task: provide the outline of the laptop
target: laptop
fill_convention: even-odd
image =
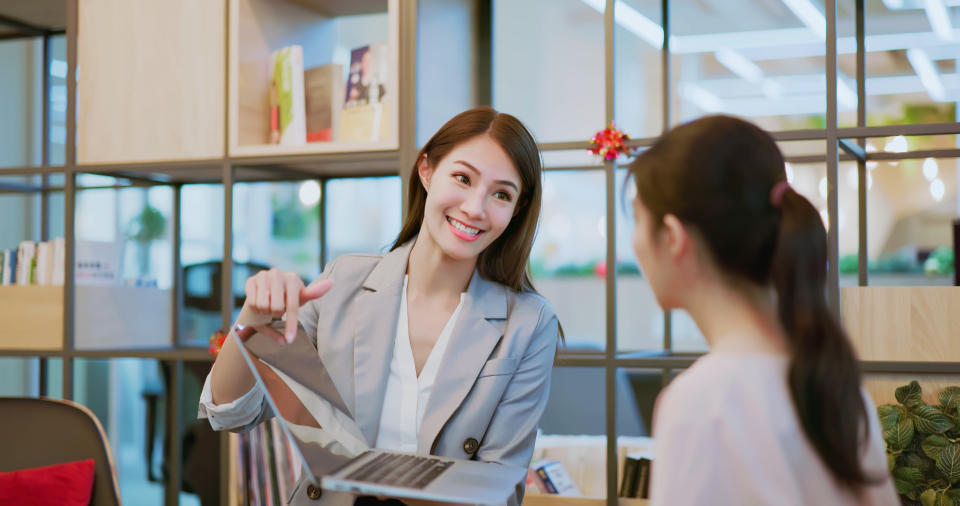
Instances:
[[[237,343],[267,402],[301,462],[305,480],[324,489],[362,495],[486,505],[518,504],[521,490],[527,474],[526,469],[498,464],[369,448],[318,354],[301,326],[294,341],[288,344],[281,344],[265,334],[272,331],[282,335],[284,322],[276,322],[271,326],[235,326],[234,331],[241,337]],[[279,408],[275,398],[277,394],[269,389],[253,360],[258,360],[268,365],[292,388],[290,379],[322,399],[320,408],[315,407],[310,417],[327,431],[291,423]],[[314,411],[324,418],[323,424],[313,416]]]

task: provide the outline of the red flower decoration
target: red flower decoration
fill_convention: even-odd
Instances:
[[[593,154],[602,156],[607,161],[615,160],[622,154],[629,156],[635,150],[625,144],[629,140],[629,136],[616,128],[612,122],[610,126],[593,135],[595,136],[589,141],[592,146],[589,150]]]
[[[210,336],[209,341],[209,353],[216,357],[222,348],[224,342],[227,336],[227,335],[222,329],[218,329]]]

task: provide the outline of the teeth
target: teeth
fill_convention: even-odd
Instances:
[[[475,228],[466,226],[461,223],[450,218],[448,218],[448,222],[452,224],[455,228],[467,234],[474,236],[480,234],[480,229]]]

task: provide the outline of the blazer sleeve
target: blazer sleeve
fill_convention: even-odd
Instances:
[[[525,468],[529,465],[533,453],[538,424],[545,408],[548,397],[552,369],[559,336],[559,320],[547,304],[541,308],[537,326],[519,365],[495,411],[476,456],[478,460],[500,463]]]

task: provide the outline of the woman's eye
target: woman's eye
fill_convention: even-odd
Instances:
[[[462,174],[455,174],[454,177],[457,181],[463,184],[469,184],[469,178],[466,176]]]
[[[495,197],[504,201],[508,202],[512,201],[512,196],[510,193],[502,191],[498,191],[500,192],[495,193]]]

